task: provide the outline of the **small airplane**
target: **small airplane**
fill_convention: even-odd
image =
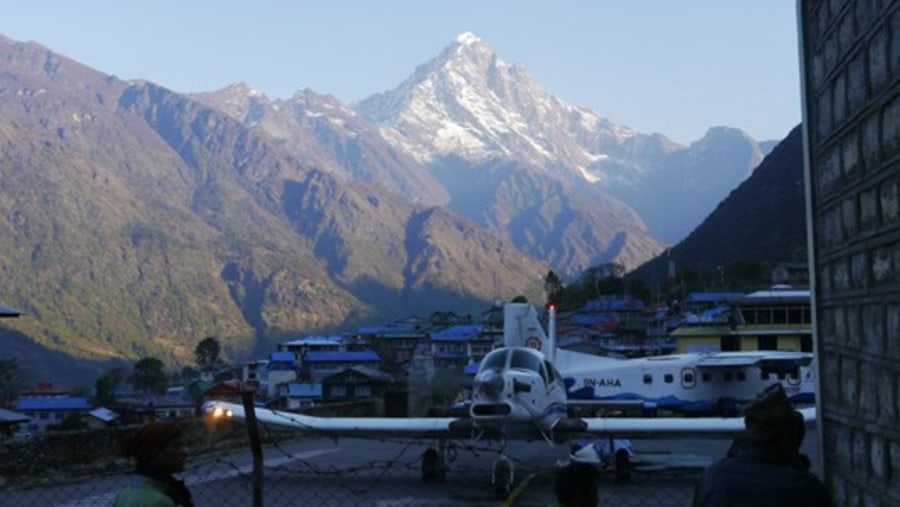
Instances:
[[[525,346],[546,352],[554,366],[561,372],[566,389],[569,406],[610,411],[635,409],[647,413],[654,413],[660,409],[687,415],[736,415],[740,406],[774,383],[781,383],[794,406],[814,404],[815,377],[811,353],[783,351],[752,351],[673,354],[630,359],[613,358],[556,348],[555,343],[555,307],[548,307],[548,332],[544,333],[535,307],[522,303],[510,303],[505,306],[504,339],[506,346]]]
[[[423,454],[422,477],[427,483],[444,479],[448,440],[466,438],[474,442],[485,440],[500,442],[499,456],[492,466],[492,483],[499,496],[508,497],[514,482],[513,462],[506,457],[504,451],[506,443],[510,439],[543,440],[550,444],[560,444],[576,437],[608,437],[720,436],[735,437],[744,431],[743,419],[738,417],[654,417],[579,417],[570,414],[567,386],[553,361],[536,347],[522,346],[505,346],[494,350],[485,356],[473,381],[472,399],[465,417],[421,417],[399,418],[367,417],[321,417],[254,407],[254,418],[261,423],[300,430],[335,438],[343,436],[382,435],[437,439],[437,449],[432,447]],[[202,409],[211,421],[231,418],[246,419],[243,405],[219,401],[208,401]],[[527,331],[526,336],[540,326],[535,313],[524,312],[526,319],[517,319],[511,314],[522,310],[517,305],[506,310],[511,318],[509,333]],[[806,409],[804,416],[807,421],[815,420],[815,409]]]

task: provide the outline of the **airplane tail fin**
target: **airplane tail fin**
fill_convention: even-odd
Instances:
[[[520,346],[529,347],[540,351],[552,358],[554,345],[545,332],[540,322],[538,311],[533,305],[525,303],[507,303],[504,308],[504,345],[508,347]]]

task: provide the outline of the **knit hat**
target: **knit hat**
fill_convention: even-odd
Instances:
[[[123,442],[123,450],[126,456],[133,457],[140,463],[146,463],[152,461],[167,444],[182,435],[182,430],[181,426],[173,422],[152,422],[144,425],[138,431],[126,438]]]
[[[751,440],[759,442],[770,442],[776,439],[786,432],[795,430],[798,420],[801,426],[803,418],[801,413],[793,409],[781,384],[774,384],[763,391],[752,401],[743,408],[744,421],[748,436]]]

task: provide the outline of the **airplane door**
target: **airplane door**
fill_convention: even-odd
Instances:
[[[681,384],[683,388],[690,389],[695,387],[697,382],[696,377],[696,370],[692,367],[686,367],[681,369]]]

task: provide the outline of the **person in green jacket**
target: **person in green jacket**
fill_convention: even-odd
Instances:
[[[587,463],[573,462],[557,471],[555,482],[555,494],[557,502],[550,505],[550,507],[596,507],[598,502],[598,485],[599,471],[597,467]]]
[[[137,462],[136,475],[136,483],[128,486],[120,492],[113,503],[113,507],[193,507],[190,492],[182,481],[177,480],[172,474],[183,471],[186,456],[182,440],[183,433],[181,426],[173,422],[152,422],[143,426],[123,441],[123,450],[126,455],[134,458]]]

